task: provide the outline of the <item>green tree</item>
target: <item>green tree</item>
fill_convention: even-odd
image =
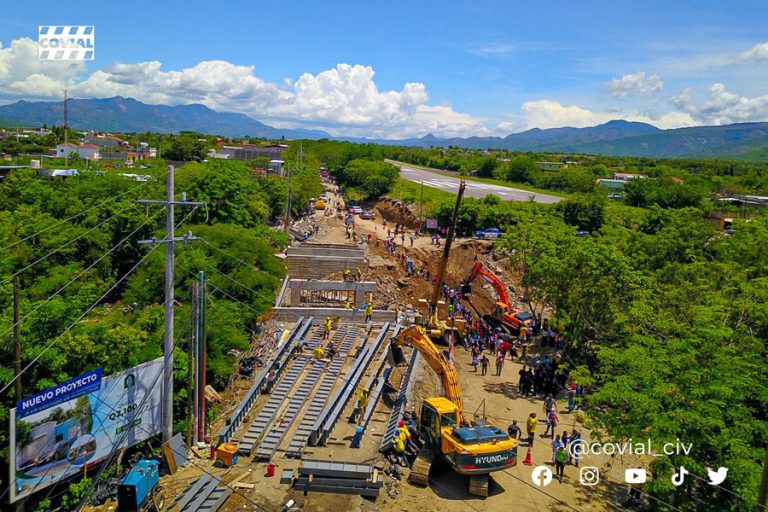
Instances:
[[[605,207],[604,198],[596,195],[580,195],[565,200],[558,203],[557,209],[561,212],[566,223],[577,227],[582,230],[593,232],[598,230],[602,227],[605,216]]]

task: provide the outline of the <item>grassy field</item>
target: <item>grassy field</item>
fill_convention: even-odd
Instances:
[[[550,195],[565,198],[570,197],[567,193],[534,187],[529,184],[520,183],[472,176],[460,176],[458,173],[449,171],[436,169],[418,165],[386,159],[386,161],[395,165],[404,165],[415,168],[422,169],[441,175],[462,178],[468,181],[472,181],[491,184]]]
[[[399,177],[393,189],[387,196],[388,197],[400,200],[405,204],[413,204],[420,205],[422,198],[422,184],[412,182]],[[434,207],[447,200],[451,201],[455,201],[455,194],[423,185],[423,209],[425,216]]]

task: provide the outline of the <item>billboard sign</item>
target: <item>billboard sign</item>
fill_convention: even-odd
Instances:
[[[19,500],[102,461],[120,448],[132,446],[161,432],[162,378],[163,358],[158,358],[125,371],[100,379],[100,387],[94,386],[94,372],[89,372],[26,400],[23,406],[10,411],[10,473],[11,501]],[[60,395],[65,400],[55,401],[57,388]],[[45,395],[44,399],[35,399],[40,395]]]
[[[429,229],[437,229],[438,227],[438,220],[436,219],[426,219],[426,228]]]
[[[30,397],[24,399],[17,402],[16,417],[21,418],[52,407],[63,402],[69,401],[99,389],[101,385],[102,368],[98,368],[93,370]]]

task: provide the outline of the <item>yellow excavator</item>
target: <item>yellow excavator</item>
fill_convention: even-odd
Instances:
[[[393,361],[400,364],[405,362],[401,347],[408,345],[419,351],[431,368],[441,379],[444,396],[424,399],[417,424],[420,437],[424,443],[411,469],[408,482],[419,485],[427,485],[430,467],[435,457],[440,455],[458,474],[470,476],[469,489],[470,494],[486,497],[488,492],[490,473],[514,467],[517,462],[517,441],[510,438],[507,432],[487,422],[484,418],[469,420],[464,413],[462,395],[458,380],[458,373],[454,365],[432,341],[424,329],[419,326],[411,326],[405,330],[392,342],[390,349]]]
[[[434,289],[429,303],[424,299],[420,299],[420,303],[427,306],[421,308],[420,315],[417,320],[425,329],[427,333],[432,339],[439,340],[449,345],[451,336],[463,336],[466,326],[466,321],[462,318],[450,318],[440,321],[438,307],[443,302],[439,300],[441,290],[444,280],[457,221],[460,206],[466,186],[464,180],[461,180],[459,187],[450,225],[448,226],[443,253],[439,263]]]

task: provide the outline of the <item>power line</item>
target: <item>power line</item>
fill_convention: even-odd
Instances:
[[[138,267],[149,255],[153,253],[156,247],[150,249],[136,264],[117,281],[98,299],[92,303],[87,310],[83,313],[68,327],[48,344],[26,367],[0,390],[0,396],[3,393],[30,368],[63,336],[68,332],[104,299]]]
[[[14,376],[0,391],[0,396],[29,369],[34,364],[63,336],[67,333],[94,308],[121,283],[131,275],[136,268],[155,251],[158,246],[154,246],[127,272],[100,297],[63,332],[54,338],[28,365],[23,368],[19,374]],[[187,220],[197,209],[196,206],[180,220],[176,227],[177,228]]]
[[[137,189],[147,182],[144,182],[116,196],[110,198],[102,202],[54,224],[44,229],[25,237],[2,248],[2,250],[6,250],[34,237],[50,230],[60,225],[96,209],[100,208],[111,202],[115,201],[121,197]]]
[[[64,244],[21,269],[16,272],[3,281],[0,285],[5,284],[18,275],[63,249],[67,247],[91,232],[99,228],[108,222],[118,217],[114,215],[107,218],[101,222],[82,233],[75,238],[70,240]],[[130,207],[135,209],[135,204]]]
[[[159,215],[160,211],[151,216],[143,223],[109,250],[67,283],[40,303],[32,310],[20,319],[18,323],[21,323],[38,310],[45,304],[65,290],[70,285],[77,280],[120,246],[151,221],[155,217]],[[15,323],[0,335],[3,336],[11,331],[18,324]]]

